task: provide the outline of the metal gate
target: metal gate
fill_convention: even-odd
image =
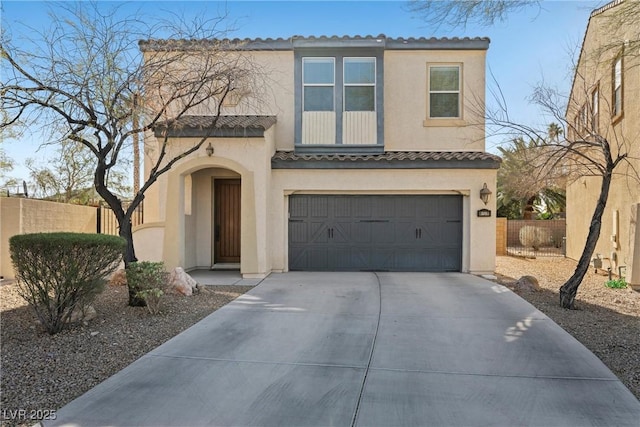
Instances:
[[[566,221],[563,219],[559,220],[507,220],[507,254],[514,256],[534,257],[565,256],[566,250]]]

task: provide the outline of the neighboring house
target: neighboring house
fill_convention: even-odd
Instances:
[[[601,233],[595,252],[603,258],[603,269],[611,266],[614,274],[622,273],[630,284],[640,285],[640,183],[637,179],[640,172],[640,24],[640,2],[617,0],[593,11],[590,17],[580,54],[567,111],[567,120],[571,127],[569,136],[575,138],[592,138],[597,134],[607,139],[614,150],[623,150],[628,154],[629,164],[620,164],[612,181],[607,205],[603,216]],[[585,243],[597,197],[600,191],[601,178],[596,176],[582,176],[567,186],[567,256],[576,259],[580,257]]]
[[[375,37],[294,37],[289,39],[243,40],[243,49],[268,70],[271,83],[266,98],[251,103],[251,93],[225,106],[210,144],[214,151],[210,157],[204,148],[183,159],[151,187],[145,199],[145,224],[136,228],[134,236],[138,258],[164,260],[169,269],[180,265],[186,269],[238,266],[244,277],[263,277],[271,272],[298,270],[341,271],[455,271],[482,274],[493,273],[495,265],[495,196],[486,205],[479,196],[484,185],[495,194],[498,157],[485,152],[484,115],[486,38],[442,39],[393,39],[382,35]],[[176,129],[168,128],[173,144],[205,134],[203,116],[183,117]],[[205,46],[205,41],[165,41],[141,41],[143,51],[199,45]],[[145,143],[151,156],[159,134],[146,136]]]

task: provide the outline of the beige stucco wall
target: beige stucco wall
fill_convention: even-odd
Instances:
[[[168,269],[180,266],[186,269],[211,266],[212,255],[212,183],[214,178],[241,178],[241,272],[247,277],[264,275],[267,270],[266,241],[267,229],[266,216],[259,213],[267,211],[267,198],[270,181],[270,161],[275,151],[274,144],[274,127],[265,132],[264,138],[212,138],[211,142],[214,149],[214,156],[208,157],[204,149],[182,159],[167,173],[161,176],[145,201],[145,221],[154,221],[162,236],[162,256]],[[194,139],[184,138],[171,141],[170,155],[175,155],[180,149],[193,144]],[[152,253],[147,254],[143,248],[136,248],[136,254],[141,259],[152,257]],[[147,155],[153,156],[154,152],[148,151]]]
[[[294,194],[452,194],[463,194],[463,271],[479,274],[493,273],[495,269],[495,199],[488,206],[492,211],[493,216],[489,218],[480,218],[476,216],[476,211],[485,207],[479,197],[479,193],[485,181],[490,188],[495,188],[496,170],[419,170],[411,169],[355,170],[274,170],[270,195],[272,203],[269,213],[269,250],[271,254],[271,269],[275,271],[286,271],[288,262],[288,237],[287,233],[288,205],[288,196]]]
[[[637,207],[640,202],[640,183],[636,177],[640,167],[640,79],[640,56],[633,52],[627,41],[638,39],[638,27],[628,20],[624,26],[618,14],[624,13],[625,3],[591,17],[587,29],[567,111],[567,119],[570,124],[574,124],[581,108],[591,108],[591,93],[597,89],[599,93],[598,133],[609,141],[615,156],[620,151],[629,156],[616,170],[602,222],[602,230],[595,252],[608,259],[617,258],[612,267],[616,274],[618,266],[626,266],[627,281],[635,285],[640,285],[640,251],[637,222]],[[580,177],[569,185],[567,191],[567,256],[576,260],[580,257],[584,246],[596,200],[600,191],[601,177]],[[623,60],[623,115],[612,118],[612,71],[615,58],[621,55]],[[617,233],[617,242],[612,242],[613,233]],[[575,128],[570,134],[575,138]],[[609,267],[609,262],[605,261],[604,265]]]
[[[485,62],[486,51],[386,51],[384,59],[384,108],[385,150],[390,151],[413,150],[420,151],[484,151],[484,136]],[[463,120],[427,120],[428,84],[427,64],[462,64],[463,94]]]
[[[606,259],[602,267],[612,267],[613,272],[617,274],[619,266],[626,266],[627,281],[635,285],[640,285],[640,256],[638,244],[637,209],[640,204],[640,187],[631,185],[626,177],[618,176],[613,180],[606,208],[603,216],[600,236],[594,254],[599,254]],[[581,256],[589,229],[591,219],[600,189],[602,179],[598,177],[584,177],[569,185],[567,192],[567,256],[577,260]],[[616,234],[616,242],[611,238]]]
[[[83,206],[20,198],[9,198],[1,197],[0,203],[0,276],[7,278],[14,278],[14,272],[9,253],[9,240],[13,235],[31,233],[68,231],[69,232],[95,233],[97,224],[96,207]]]

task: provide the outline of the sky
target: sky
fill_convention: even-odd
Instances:
[[[491,43],[487,55],[487,84],[492,86],[490,74],[494,76],[504,95],[513,120],[535,126],[549,124],[528,100],[535,85],[542,81],[564,93],[569,93],[572,77],[571,67],[583,38],[590,12],[607,1],[542,1],[540,8],[532,7],[510,15],[505,22],[499,22],[490,27],[470,25],[463,29],[437,28],[428,25],[407,8],[407,1],[228,1],[224,2],[204,1],[128,1],[121,11],[141,11],[149,21],[157,18],[158,11],[168,11],[187,16],[195,14],[216,16],[223,12],[228,13],[228,21],[236,30],[228,35],[233,38],[288,38],[294,35],[311,36],[325,36],[385,35],[389,37],[490,37]],[[16,28],[27,26],[38,29],[48,27],[48,2],[36,1],[1,1],[1,22],[3,27]],[[21,181],[28,180],[29,173],[23,162],[30,157],[45,164],[48,149],[39,149],[45,138],[37,134],[26,134],[19,140],[5,139],[1,146],[16,165],[9,175]],[[487,142],[487,151],[495,151],[495,146],[503,141],[491,137]]]

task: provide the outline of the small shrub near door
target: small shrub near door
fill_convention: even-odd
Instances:
[[[151,314],[156,314],[160,311],[161,305],[161,298],[164,294],[168,278],[168,274],[165,270],[163,262],[151,262],[143,261],[141,262],[133,262],[129,264],[126,270],[126,276],[129,289],[134,293],[135,297],[142,300]]]
[[[105,278],[116,269],[121,259],[126,242],[122,237],[97,234],[65,233],[39,233],[16,235],[10,238],[10,254],[16,273],[18,292],[34,310],[38,318],[49,334],[60,332],[70,321],[75,309],[83,310],[104,288]]]

